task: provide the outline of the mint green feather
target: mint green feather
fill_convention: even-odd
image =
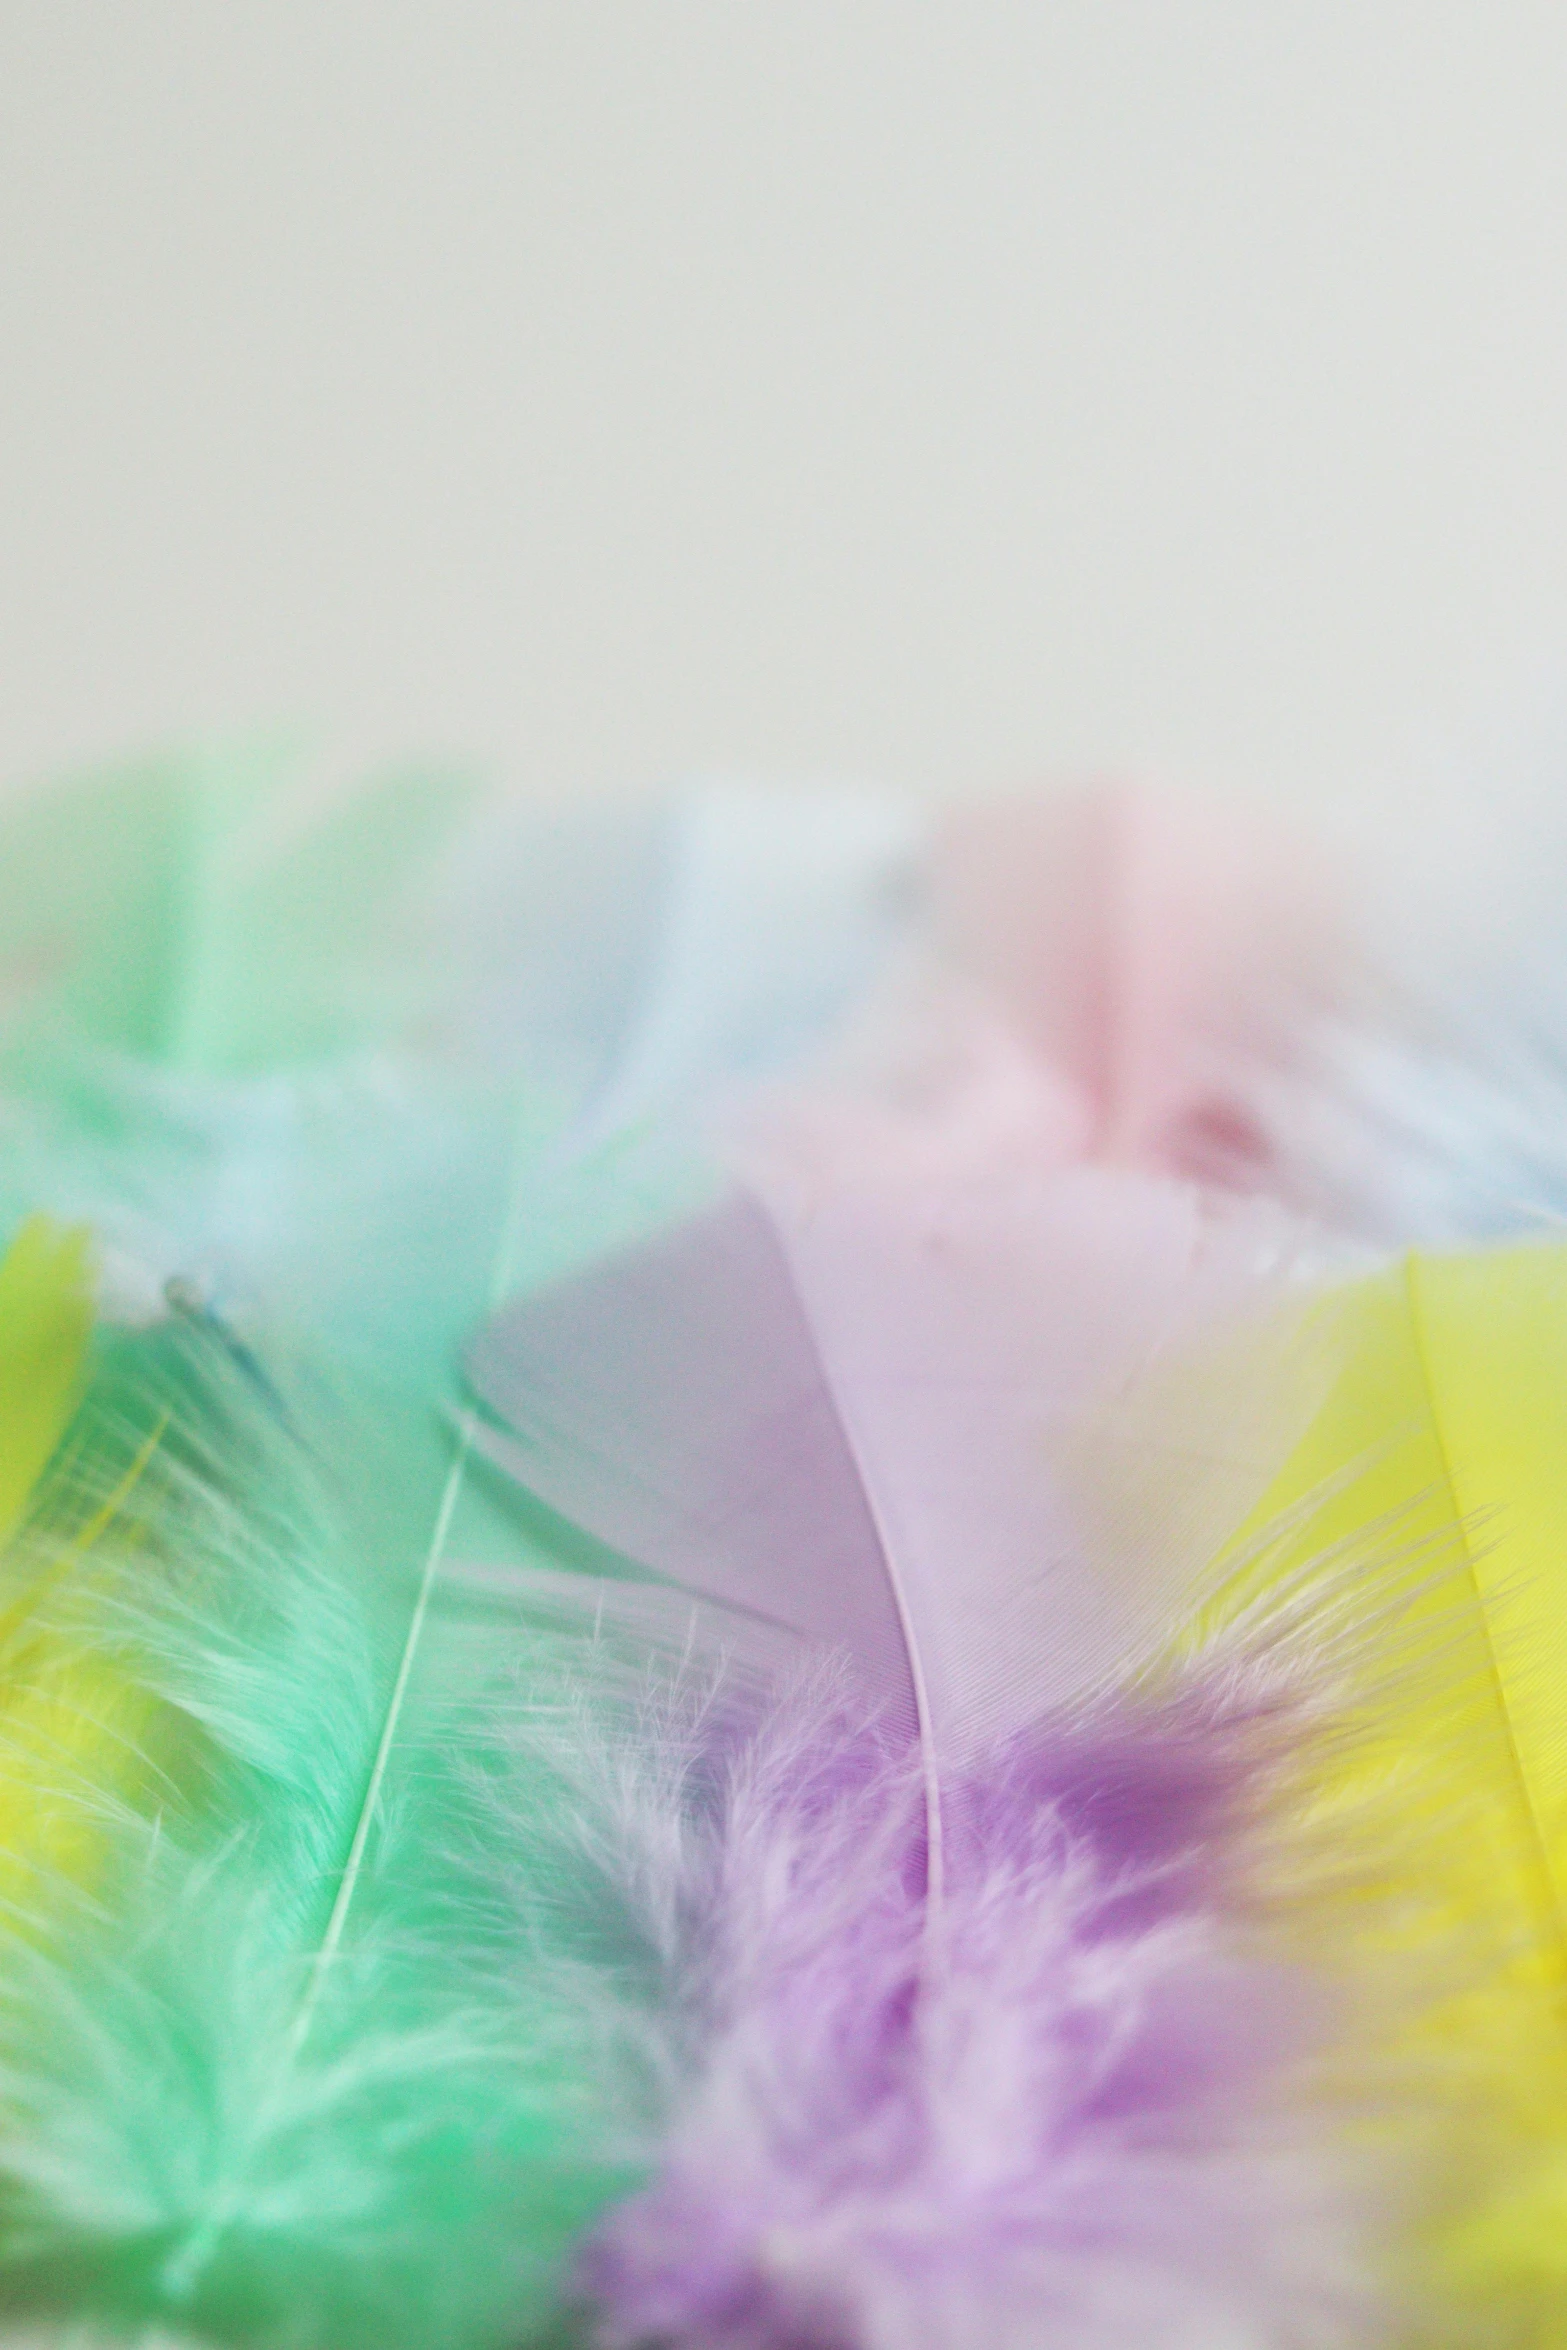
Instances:
[[[91,1824],[95,1868],[7,1878],[0,1950],[0,2314],[284,2350],[514,2350],[558,2324],[563,2256],[578,2228],[636,2176],[653,2100],[643,2019],[651,1996],[646,1946],[601,1862],[612,1808],[583,1793],[581,1759],[589,1715],[634,1712],[639,1679],[608,1641],[557,1628],[514,1569],[497,1595],[451,1565],[467,1440],[448,1434],[438,1465],[406,1399],[355,1393],[285,1356],[262,1359],[209,1318],[178,1314],[152,1331],[105,1335],[89,1393],[23,1536],[0,1555],[0,1602],[33,1593],[32,1636],[124,1699],[102,1738],[29,1749],[57,1812]],[[120,1501],[80,1557],[72,1545],[108,1491]],[[137,1725],[131,1749],[108,1735],[127,1718]]]
[[[396,770],[334,791],[286,746],[259,744],[117,767],[29,795],[0,809],[0,1002],[32,1004],[59,1027],[108,1050],[189,1073],[236,1077],[321,1062],[381,1042],[429,1009],[428,990],[440,973],[410,962],[432,866],[449,849],[472,805],[472,793],[454,776]]]
[[[621,1233],[628,1183],[578,1183],[576,1172],[599,1153],[638,1147],[640,1215],[689,1198],[688,1171],[637,1141],[674,1107],[709,1104],[730,1084],[802,1050],[864,987],[897,932],[912,836],[903,818],[874,801],[707,790],[641,812],[549,819],[434,776],[391,775],[318,799],[298,761],[263,751],[114,772],[0,812],[0,1226],[44,1204],[97,1225],[129,1310],[151,1315],[171,1274],[235,1308],[255,1296],[331,1338],[428,1375],[478,1311],[493,1235],[522,1161],[528,1171],[519,1260],[547,1272]]]

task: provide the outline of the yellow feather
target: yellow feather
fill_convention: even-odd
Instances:
[[[19,1526],[42,1472],[60,1443],[80,1395],[93,1319],[87,1234],[79,1230],[61,1230],[40,1216],[25,1223],[0,1261],[0,1543],[9,1540]]]
[[[1342,1369],[1310,1429],[1230,1550],[1228,1569],[1192,1636],[1200,1639],[1302,1587],[1335,1592],[1325,1617],[1370,1627],[1350,1680],[1348,1730],[1311,1750],[1302,1813],[1346,1859],[1343,1900],[1327,1912],[1343,1956],[1406,1989],[1406,2021],[1384,2034],[1384,2070],[1367,2086],[1389,2126],[1416,2116],[1429,2212],[1412,2266],[1424,2271],[1430,2335],[1545,2350],[1567,2345],[1567,1247],[1540,1245],[1451,1257],[1413,1257],[1328,1299]]]
[[[102,1847],[102,1802],[97,1816],[81,1800],[82,1787],[96,1781],[112,1805],[114,1786],[135,1780],[141,1770],[147,1702],[109,1658],[84,1653],[50,1624],[50,1600],[64,1584],[90,1570],[91,1555],[117,1521],[162,1436],[161,1425],[143,1441],[111,1489],[77,1526],[36,1540],[23,1532],[84,1392],[94,1317],[88,1235],[36,1217],[24,1224],[0,1263],[0,1913],[21,1922],[61,1876],[79,1883],[91,1877]]]

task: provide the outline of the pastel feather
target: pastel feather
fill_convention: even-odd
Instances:
[[[341,1057],[429,1016],[429,991],[440,975],[412,957],[434,868],[471,808],[473,794],[453,775],[400,769],[356,782],[273,742],[108,768],[8,800],[0,810],[0,1000],[48,1017],[107,1052],[219,1079]]]
[[[469,1353],[470,1376],[503,1426],[480,1428],[482,1448],[566,1520],[709,1597],[786,1627],[853,1675],[768,1714],[678,1835],[666,1829],[660,1894],[672,2048],[669,2135],[654,2183],[594,2236],[581,2271],[606,2343],[773,2350],[810,2338],[856,2347],[1091,2344],[1176,2343],[1358,2342],[1380,2322],[1349,2193],[1340,2201],[1327,2124],[1290,2101],[1290,2059],[1311,2040],[1311,1995],[1248,1956],[1222,1893],[1261,1809],[1285,1694],[1265,1654],[1180,1669],[1160,1693],[1139,1682],[1210,1552],[1276,1471],[1305,1416],[1294,1347],[1234,1396],[1226,1447],[1180,1419],[1178,1364],[1292,1297],[1290,1236],[1264,1218],[1208,1216],[1185,1189],[1103,1169],[1045,1173],[943,1102],[899,1115],[793,1103],[750,1136],[744,1187],[703,1217],[504,1307]]]
[[[155,1314],[166,1278],[194,1279],[233,1311],[257,1296],[343,1341],[448,1361],[455,1331],[478,1311],[488,1243],[524,1155],[540,1194],[522,1238],[545,1256],[579,1245],[592,1183],[564,1187],[563,1169],[658,1113],[689,1112],[745,1075],[796,1053],[866,983],[897,932],[913,831],[890,809],[833,797],[701,792],[644,816],[645,850],[626,871],[597,868],[608,819],[565,827],[474,805],[443,777],[393,776],[316,798],[284,761],[262,755],[102,777],[0,817],[0,933],[19,989],[0,1066],[1,1207],[18,1217],[40,1198],[99,1227],[110,1278],[129,1310]],[[680,1197],[685,1174],[643,1164],[647,1194]],[[619,974],[586,988],[577,973]]]
[[[234,2344],[460,2346],[531,2340],[557,2322],[563,2261],[574,2229],[634,2178],[645,2084],[637,1994],[616,1988],[639,1956],[580,1855],[575,1761],[592,1708],[626,1711],[636,1672],[612,1672],[602,1644],[551,1635],[547,1611],[497,1603],[444,1573],[464,1452],[460,1440],[433,1492],[413,1417],[396,1398],[350,1400],[276,1356],[264,1363],[206,1318],[177,1317],[151,1333],[110,1335],[73,1436],[44,1485],[36,1529],[0,1563],[27,1607],[28,1641],[2,1722],[8,1777],[37,1789],[38,1827],[10,1789],[0,1961],[0,2307],[138,2337],[145,2329]],[[578,1710],[561,1701],[570,1665]]]
[[[1558,936],[1563,843],[1553,763],[1548,791],[1521,794],[1488,767],[1483,786],[1456,805],[1428,786],[1420,793],[1418,818],[1359,810],[1353,827],[1324,821],[1259,890],[1260,916],[1231,975],[1229,1018],[1203,1021],[1210,1081],[1253,1144],[1210,1169],[1223,1179],[1261,1182],[1290,1207],[1384,1247],[1443,1246],[1534,1231],[1560,1214],[1567,1191],[1562,1141],[1567,1084],[1567,977]]]
[[[22,1227],[0,1260],[0,1544],[9,1539],[20,1524],[38,1480],[64,1434],[82,1386],[93,1315],[86,1233],[56,1229],[40,1217]]]
[[[1191,1678],[1162,1705],[1101,1703],[1026,1732],[948,1783],[966,1831],[950,1855],[936,1924],[925,1899],[926,1813],[918,1759],[867,1730],[853,1708],[798,1700],[773,1713],[663,1868],[677,1933],[666,1941],[676,2038],[669,2134],[653,2183],[592,2234],[578,2269],[603,2344],[622,2350],[658,2341],[690,2350],[789,2350],[804,2341],[882,2350],[1131,2350],[1154,2339],[1180,2350],[1374,2342],[1386,2318],[1366,2255],[1356,2173],[1302,2095],[1301,2074],[1322,2021],[1307,1983],[1250,1955],[1224,1895],[1264,1792],[1273,1688],[1250,1721],[1233,1680],[1224,1701]]]
[[[1454,1245],[1548,1228],[1567,1203],[1567,1022],[1559,1010],[1567,984],[1553,944],[1520,953],[1515,941],[1489,942],[1466,960],[1450,935],[1428,941],[1413,981],[1363,975],[1358,987],[1338,972],[1318,987],[1260,997],[1255,1030],[1229,1056],[1229,1080],[1269,1151],[1273,1188],[1297,1210],[1384,1247]]]
[[[1048,1065],[1072,1081],[1082,1107],[1082,1153],[1194,1175],[1267,1182],[1266,1139],[1234,1077],[1235,1039],[1247,1031],[1252,1003],[1331,954],[1339,926],[1324,859],[1285,831],[1241,810],[1195,799],[1177,802],[1134,787],[1105,785],[1028,801],[982,803],[953,815],[939,837],[932,858],[938,938],[948,958],[984,982]]]
[[[1235,1571],[1209,1625],[1326,1552],[1359,1563],[1360,1721],[1356,1736],[1300,1758],[1311,1811],[1360,1856],[1367,1876],[1334,1927],[1344,1944],[1396,1970],[1416,2008],[1383,2051],[1389,2127],[1410,2112],[1431,2214],[1411,2275],[1423,2273],[1432,2338],[1555,2345],[1567,2323],[1567,1696],[1567,1475],[1558,1431],[1567,1390],[1567,1250],[1536,1244],[1472,1256],[1414,1256],[1355,1286],[1328,1306],[1345,1352],[1342,1374],[1319,1417],[1241,1540],[1287,1528]]]
[[[905,1729],[919,1721],[949,1761],[1027,1712],[1091,1687],[1172,1618],[1191,1579],[1261,1490],[1308,1407],[1305,1364],[1284,1339],[1233,1406],[1223,1454],[1169,1422],[1160,1441],[1206,1458],[1205,1473],[1118,1578],[1089,1561],[1093,1513],[1149,1490],[1153,1429],[1127,1402],[1160,1352],[1283,1304],[1309,1268],[1298,1234],[1262,1209],[1212,1213],[1194,1190],[1129,1173],[1037,1165],[991,1122],[969,1120],[971,1070],[951,1095],[871,1122],[821,1097],[800,1097],[753,1126],[737,1157],[741,1180],[712,1210],[502,1310],[467,1355],[475,1390],[502,1426],[478,1431],[483,1450],[552,1507],[629,1556],[719,1600],[779,1617],[807,1636],[846,1647]],[[1015,1109],[1027,1137],[1028,1096]]]
[[[94,1318],[87,1235],[35,1217],[18,1233],[0,1262],[0,1559],[6,1567],[0,1604],[0,1895],[11,1923],[35,1899],[40,1879],[64,1872],[77,1885],[93,1883],[105,1851],[101,1823],[71,1804],[60,1792],[61,1760],[100,1772],[109,1798],[141,1769],[137,1752],[149,1741],[146,1708],[110,1658],[82,1653],[54,1624],[61,1582],[93,1571],[94,1555],[128,1502],[144,1463],[138,1449],[79,1521],[43,1533],[50,1498],[49,1467],[71,1427],[86,1379]]]

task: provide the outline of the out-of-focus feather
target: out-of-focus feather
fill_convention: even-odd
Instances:
[[[166,1278],[193,1279],[230,1305],[257,1294],[334,1335],[441,1352],[479,1309],[490,1241],[521,1157],[534,1161],[536,1209],[527,1226],[568,1234],[591,1188],[562,1200],[561,1168],[657,1111],[688,1108],[797,1049],[863,985],[899,928],[912,834],[895,813],[868,799],[697,793],[648,817],[649,853],[628,872],[585,870],[605,828],[585,817],[564,845],[546,821],[472,806],[446,779],[397,777],[329,795],[324,813],[275,760],[257,759],[110,777],[3,815],[0,910],[15,989],[0,1077],[1,1205],[20,1215],[38,1197],[97,1223],[126,1304],[154,1314]],[[576,858],[575,923],[562,926],[555,884]],[[608,966],[621,976],[583,1004],[574,974]]]
[[[1559,942],[1560,881],[1565,856],[1553,757],[1549,792],[1524,792],[1489,765],[1484,788],[1457,806],[1431,788],[1395,818],[1359,821],[1352,832],[1325,823],[1313,851],[1290,867],[1263,905],[1290,948],[1253,933],[1231,990],[1231,1016],[1208,1035],[1212,1081],[1250,1141],[1243,1151],[1216,1154],[1210,1171],[1224,1179],[1261,1184],[1296,1210],[1382,1246],[1442,1246],[1530,1232],[1560,1216],[1567,1196],[1562,1136],[1567,1129],[1567,973]]]
[[[180,756],[100,772],[31,794],[0,809],[0,1008],[33,1007],[106,1052],[192,1074],[231,1078],[329,1060],[384,1041],[427,1011],[441,974],[418,956],[420,903],[435,864],[473,798],[457,776],[400,771],[354,783],[310,766],[276,744]]]
[[[1567,973],[1553,944],[1530,947],[1502,937],[1467,959],[1449,936],[1428,938],[1413,973],[1362,973],[1360,986],[1340,971],[1315,986],[1261,995],[1252,1031],[1231,1049],[1229,1079],[1266,1144],[1271,1186],[1298,1211],[1382,1246],[1441,1246],[1524,1233],[1558,1222],[1567,1206]]]
[[[1009,1010],[1046,1063],[1071,1078],[1083,1107],[1083,1152],[1200,1176],[1267,1178],[1265,1140],[1230,1069],[1234,1041],[1259,990],[1282,989],[1298,966],[1315,967],[1336,934],[1322,877],[1304,848],[1239,811],[1123,787],[1102,787],[1077,795],[969,808],[950,821],[932,856],[939,931],[947,954],[980,979]]]
[[[491,805],[461,839],[431,915],[451,944],[474,1021],[497,1058],[527,1062],[586,1104],[585,1147],[642,1118],[708,1098],[714,1086],[774,1070],[814,1043],[863,992],[909,923],[922,828],[910,812],[878,794],[703,785],[633,808],[615,805],[554,820],[505,801]]]
[[[63,1435],[81,1388],[93,1315],[86,1233],[61,1230],[36,1217],[23,1227],[0,1260],[0,1544],[9,1539],[21,1521],[34,1488]]]
[[[62,1875],[76,1888],[94,1884],[106,1851],[103,1816],[142,1775],[153,1735],[143,1694],[109,1656],[84,1650],[58,1630],[63,1584],[93,1579],[101,1545],[111,1539],[146,1462],[137,1448],[87,1508],[44,1534],[38,1522],[51,1489],[46,1475],[72,1421],[86,1379],[93,1310],[87,1236],[35,1217],[19,1231],[0,1262],[0,1737],[0,1902],[8,1929],[29,1914],[41,1883]],[[101,1802],[85,1808],[72,1802],[61,1781],[71,1771],[90,1771],[99,1778]]]
[[[1433,2338],[1537,2347],[1558,2343],[1567,2324],[1567,1666],[1567,1467],[1559,1430],[1567,1384],[1567,1252],[1543,1244],[1465,1256],[1412,1256],[1332,1300],[1345,1367],[1322,1412],[1241,1541],[1270,1526],[1291,1529],[1239,1565],[1205,1627],[1290,1581],[1313,1555],[1358,1561],[1360,1719],[1353,1737],[1302,1751],[1306,1799],[1320,1829],[1362,1856],[1366,1878],[1332,1923],[1340,1942],[1402,1974],[1420,2013],[1384,2050],[1395,2113],[1413,2092],[1434,2214],[1421,2248]]]
[[[1567,1025],[1553,891],[1562,864],[1557,823],[1514,805],[1479,839],[1453,815],[1359,839],[1289,837],[1233,812],[1142,792],[1103,790],[1076,798],[973,809],[950,821],[931,855],[939,933],[947,956],[982,981],[1044,1062],[1071,1084],[1078,1108],[1071,1152],[1167,1167],[1241,1191],[1262,1192],[1322,1226],[1379,1246],[1440,1245],[1519,1232],[1559,1217],[1567,1200]]]

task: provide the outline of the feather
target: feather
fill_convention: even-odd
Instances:
[[[1292,1212],[1377,1246],[1442,1245],[1518,1232],[1559,1216],[1567,1199],[1565,978],[1555,934],[1554,878],[1562,860],[1555,821],[1515,809],[1482,840],[1447,816],[1343,838],[1292,839],[1205,807],[1105,789],[1059,803],[972,808],[948,823],[932,854],[938,932],[947,959],[980,979],[1044,1062],[1073,1087],[1079,1117],[1073,1151],[1165,1167],[1278,1200]]]
[[[1567,1029],[1559,1010],[1567,982],[1555,944],[1490,943],[1471,961],[1451,933],[1426,945],[1408,970],[1335,971],[1320,984],[1262,996],[1252,1031],[1231,1048],[1229,1079],[1266,1146],[1273,1188],[1296,1209],[1384,1247],[1444,1246],[1529,1232],[1558,1220],[1567,1201]]]
[[[440,969],[418,958],[420,901],[431,866],[460,827],[471,796],[452,775],[391,772],[356,785],[301,762],[281,746],[260,743],[247,750],[179,756],[87,775],[0,809],[0,1004],[21,1002],[106,1052],[188,1073],[230,1078],[341,1057],[393,1036],[401,1024],[428,1019]]]
[[[1193,1349],[1217,1380],[1232,1321],[1291,1306],[1291,1238],[1266,1217],[1214,1215],[1185,1187],[1101,1168],[1050,1174],[997,1142],[1029,1131],[1026,1091],[1001,1090],[1012,1111],[973,1129],[951,1098],[861,1118],[796,1102],[749,1133],[742,1184],[705,1215],[501,1309],[469,1352],[470,1377],[496,1419],[479,1445],[563,1519],[725,1606],[783,1626],[850,1675],[786,1694],[655,1831],[660,1859],[620,1873],[658,1886],[670,2122],[655,2181],[595,2233],[579,2273],[606,2345],[675,2341],[697,2350],[1101,2343],[1337,2343],[1368,2339],[1379,2305],[1325,2124],[1291,2101],[1291,2061],[1313,2036],[1310,1992],[1252,1957],[1221,1892],[1260,1810],[1283,1698],[1257,1659],[1184,1663],[1155,1691],[1138,1674],[1181,1617],[1199,1570],[1281,1463],[1317,1392],[1284,1328],[1242,1350],[1276,1367],[1237,1392],[1224,1446],[1179,1413],[1180,1364]]]
[[[1258,990],[1283,990],[1294,973],[1330,959],[1338,928],[1324,874],[1306,846],[1233,811],[1127,788],[1101,787],[1050,801],[982,804],[950,819],[932,854],[938,936],[949,960],[978,978],[1010,1013],[1043,1061],[1071,1081],[1081,1103],[1083,1152],[1197,1176],[1267,1183],[1266,1139],[1234,1077],[1234,1041]]]
[[[79,1562],[124,1496],[118,1489],[45,1569],[7,1593],[0,1619],[0,1897],[12,1910],[43,1869],[89,1876],[100,1853],[101,1838],[57,1796],[55,1757],[63,1751],[112,1763],[133,1747],[143,1726],[112,1666],[83,1657],[50,1636],[41,1619],[56,1583]],[[0,1262],[0,1550],[15,1544],[79,1401],[93,1319],[86,1238],[35,1218],[19,1232]]]
[[[1092,1684],[1175,1612],[1179,1594],[1264,1487],[1308,1409],[1315,1374],[1280,1329],[1271,1369],[1235,1398],[1222,1451],[1192,1428],[1165,1432],[1205,1474],[1184,1479],[1185,1502],[1116,1577],[1089,1564],[1088,1522],[1107,1505],[1132,1518],[1159,1475],[1134,1399],[1162,1351],[1284,1303],[1307,1266],[1298,1235],[1262,1209],[1215,1214],[1191,1188],[1123,1171],[1042,1169],[1029,1162],[1026,1095],[1017,1110],[1025,1148],[1009,1151],[995,1119],[970,1118],[970,1071],[952,1093],[867,1123],[823,1098],[797,1097],[749,1125],[735,1187],[701,1216],[506,1306],[468,1351],[469,1378],[496,1421],[476,1441],[531,1492],[620,1552],[721,1602],[781,1618],[806,1637],[845,1647],[906,1730],[919,1721],[948,1757],[1012,1725],[1018,1704],[1044,1705]]]
[[[0,2309],[16,2317],[294,2350],[495,2345],[531,2340],[555,2322],[564,2254],[574,2231],[633,2177],[644,2082],[633,1944],[575,1857],[582,1839],[573,1777],[579,1716],[561,1700],[561,1638],[444,1577],[465,1450],[459,1441],[436,1493],[406,1404],[343,1395],[301,1366],[241,1349],[211,1317],[180,1315],[144,1333],[106,1333],[78,1419],[0,1565],[8,1624],[25,1603],[30,1644],[0,1719],[7,1782],[0,1981]],[[599,1643],[570,1641],[578,1707],[626,1703]],[[49,1836],[21,1815],[13,1780],[34,1784]]]
[[[460,844],[431,917],[456,948],[476,1021],[503,1060],[524,1057],[568,1092],[592,1102],[586,1145],[710,1093],[715,1079],[749,1079],[798,1059],[865,991],[908,925],[922,830],[910,812],[875,794],[704,785],[634,809],[618,805],[551,821],[508,801],[490,806]]]
[[[1222,1877],[1245,1848],[1240,1819],[1257,1800],[1269,1725],[1190,1681],[1157,1706],[1103,1704],[1033,1728],[950,1786],[969,1828],[951,1861],[936,1933],[924,1893],[925,1807],[918,1763],[817,1690],[780,1705],[724,1777],[722,1802],[683,1843],[672,1963],[686,2077],[656,2180],[594,2231],[578,2268],[600,2342],[617,2350],[658,2342],[695,2350],[779,2350],[808,2341],[872,2350],[1019,2350],[1343,2344],[1377,2339],[1384,2314],[1369,2275],[1349,2167],[1335,2161],[1329,2126],[1300,2104],[1298,2069],[1321,2022],[1306,1983],[1249,1955],[1226,1910]]]
[[[657,813],[632,872],[583,877],[604,826],[552,827],[495,806],[476,812],[443,780],[396,777],[316,802],[261,756],[225,769],[192,762],[103,780],[6,816],[2,935],[11,967],[31,979],[0,1060],[1,1216],[15,1219],[40,1198],[95,1223],[124,1310],[153,1317],[167,1279],[193,1280],[232,1317],[258,1296],[343,1343],[449,1361],[455,1333],[480,1310],[491,1236],[525,1156],[541,1189],[525,1237],[568,1248],[593,1196],[563,1197],[563,1168],[658,1111],[685,1108],[750,1070],[793,1053],[862,986],[896,933],[910,828],[877,802],[706,792]],[[686,1178],[643,1166],[643,1188],[667,1198]],[[619,970],[584,1001],[575,972]]]
[[[23,1227],[0,1260],[0,1543],[8,1540],[20,1524],[41,1474],[60,1442],[78,1398],[93,1317],[85,1234],[54,1229],[44,1218],[35,1218]]]
[[[1562,1145],[1567,1074],[1566,980],[1558,934],[1563,837],[1550,795],[1531,805],[1491,774],[1463,810],[1424,790],[1417,820],[1362,821],[1343,838],[1326,831],[1306,865],[1308,905],[1293,881],[1269,914],[1292,934],[1288,954],[1251,943],[1240,978],[1241,1007],[1207,1038],[1211,1076],[1252,1145],[1211,1162],[1215,1177],[1264,1185],[1294,1209],[1385,1247],[1441,1246],[1532,1231],[1560,1215],[1567,1191]]]
[[[1426,2293],[1431,2338],[1547,2346],[1567,2329],[1567,2042],[1562,2003],[1567,1983],[1567,1490],[1557,1426],[1567,1382],[1567,1250],[1534,1245],[1465,1256],[1413,1256],[1357,1284],[1324,1307],[1338,1324],[1344,1369],[1296,1455],[1262,1502],[1206,1630],[1296,1577],[1312,1556],[1337,1555],[1355,1566],[1361,1624],[1358,1731],[1301,1756],[1303,1798],[1324,1834],[1361,1853],[1364,1874],[1351,1899],[1329,1913],[1334,1934],[1402,1979],[1411,2002],[1379,2059],[1388,2116],[1415,2111],[1413,2149],[1427,2191],[1427,2222],[1409,2266]],[[1268,1525],[1286,1532],[1258,1549],[1254,1538]]]

